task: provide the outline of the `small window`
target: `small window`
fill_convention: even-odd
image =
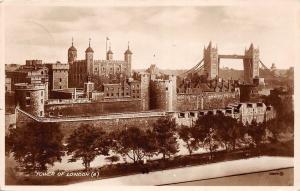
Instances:
[[[185,117],[185,113],[179,113],[178,116],[178,118],[184,118]]]
[[[49,114],[50,117],[54,115],[53,111],[52,113],[51,111]]]
[[[194,112],[190,112],[190,117],[195,117],[195,113]]]
[[[31,103],[29,99],[27,100],[26,101],[26,106],[30,106]]]
[[[201,116],[205,115],[205,113],[201,111],[200,113],[199,111],[199,116]]]
[[[41,99],[41,104],[43,104],[43,99]]]
[[[59,81],[62,82],[62,78],[60,78]]]
[[[132,90],[133,93],[135,93],[135,90]]]
[[[43,116],[43,111],[40,111],[40,116]]]
[[[62,89],[62,86],[60,86],[59,89]]]
[[[263,107],[263,103],[257,103],[257,107]]]
[[[232,110],[226,110],[227,115],[228,114],[232,114]]]
[[[58,112],[58,116],[62,116],[62,112]]]
[[[43,91],[41,91],[41,96],[43,96]]]
[[[138,94],[136,97],[139,98]]]
[[[213,111],[208,111],[207,115],[208,114],[209,115],[213,115]]]
[[[30,92],[26,92],[26,97],[30,97]]]
[[[247,104],[247,108],[252,108],[252,104]]]
[[[114,93],[111,93],[111,96],[114,96]]]
[[[168,91],[168,87],[166,87],[166,91]]]

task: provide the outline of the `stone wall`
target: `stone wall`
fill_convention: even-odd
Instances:
[[[135,126],[139,128],[146,129],[151,128],[152,126],[158,119],[166,116],[165,112],[158,112],[140,113],[130,114],[130,113],[122,115],[112,115],[92,117],[72,118],[56,118],[58,119],[52,118],[37,118],[17,109],[17,121],[16,125],[18,129],[19,128],[26,125],[31,122],[36,121],[40,123],[58,123],[63,133],[65,138],[66,138],[77,128],[84,125],[90,125],[99,128],[101,128],[107,132],[110,132],[114,130],[128,127]]]
[[[227,106],[230,103],[238,102],[239,98],[238,94],[231,92],[214,92],[212,93],[201,93],[196,95],[194,94],[178,94],[177,97],[177,111],[197,110],[202,109],[210,109],[223,108]]]
[[[141,99],[133,99],[131,100],[119,101],[115,100],[109,101],[96,102],[88,103],[82,103],[60,104],[51,104],[45,105],[45,115],[48,116],[50,115],[55,116],[64,116],[62,117],[71,116],[92,116],[104,114],[112,113],[131,112],[140,111],[142,110],[142,106]]]

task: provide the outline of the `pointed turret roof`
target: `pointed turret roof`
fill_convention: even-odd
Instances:
[[[129,46],[129,41],[128,43],[128,48],[125,52],[124,54],[132,54],[132,53]]]
[[[72,39],[72,43],[71,47],[67,50],[70,51],[77,51],[77,50],[73,45],[73,37]]]
[[[90,47],[90,43],[91,39],[89,39],[89,47],[87,48],[85,52],[87,53],[88,52],[92,52],[93,53],[94,52],[92,48]]]

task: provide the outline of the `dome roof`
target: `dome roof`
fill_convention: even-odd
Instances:
[[[93,49],[89,46],[86,50],[85,52],[87,53],[88,52],[92,52],[93,53],[94,52]]]
[[[67,50],[70,51],[77,51],[77,50],[73,45]]]
[[[129,48],[125,51],[125,54],[132,54],[132,53]]]
[[[113,54],[113,53],[110,48],[107,53],[108,54]]]

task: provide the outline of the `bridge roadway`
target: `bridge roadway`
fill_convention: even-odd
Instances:
[[[219,59],[221,58],[228,59],[243,59],[246,57],[243,55],[238,55],[234,54],[232,55],[218,55]]]

